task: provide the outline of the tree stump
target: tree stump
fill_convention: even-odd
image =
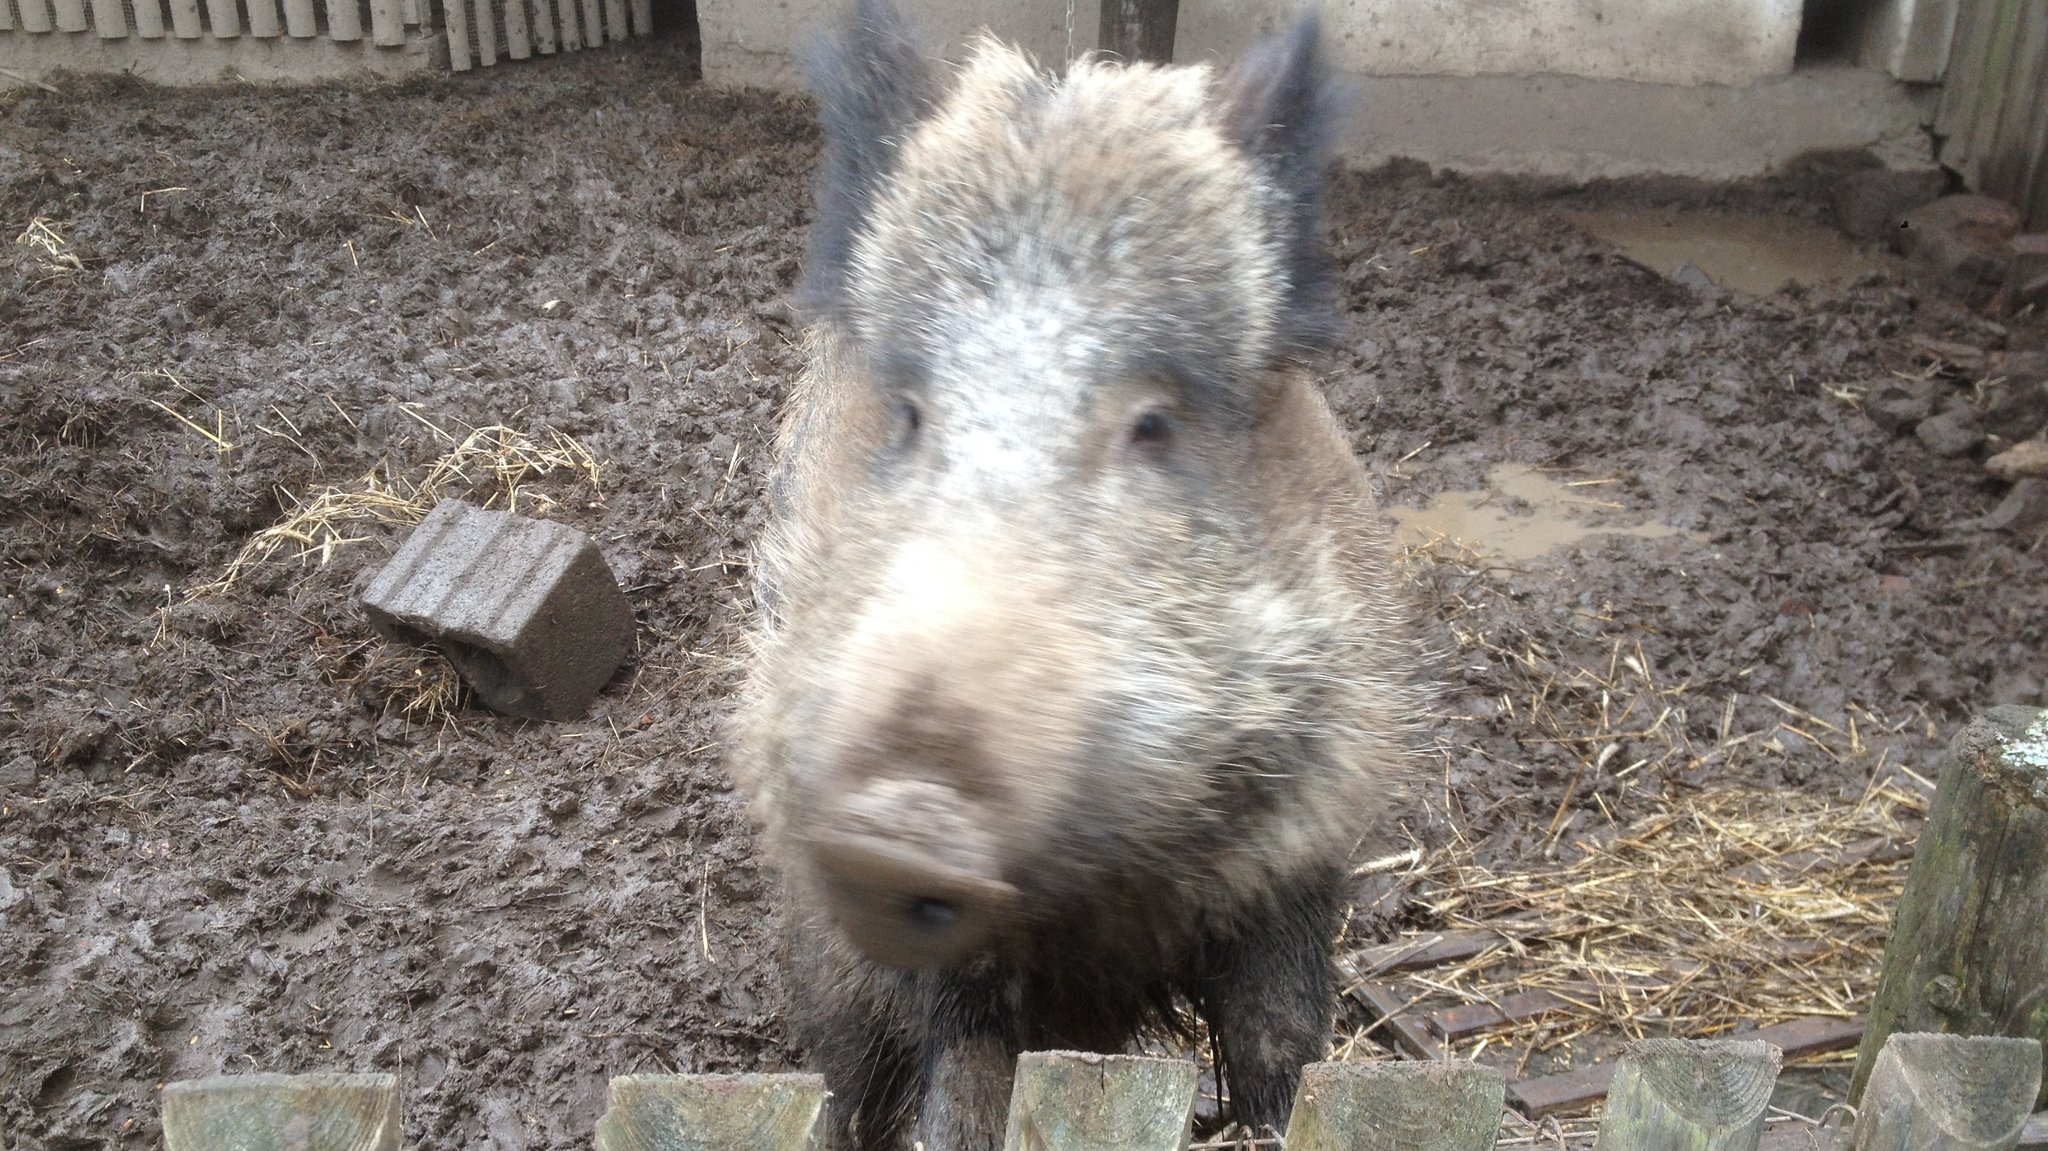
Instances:
[[[1780,1049],[1759,1041],[1695,1041],[1652,1039],[1630,1044],[1621,1056],[1600,1124],[1594,1151],[1757,1151],[1762,1134],[1766,1109],[1779,1071]]]
[[[1063,1052],[1026,1053],[1018,1059],[1004,1143],[1004,1151],[1183,1151],[1191,1132],[1197,1072],[1193,1063],[1182,1060]]]
[[[169,1083],[163,1090],[162,1116],[167,1151],[399,1151],[401,1131],[397,1079],[395,1075],[316,1073],[295,1075],[265,1074],[232,1075]]]
[[[821,1076],[805,1074],[703,1074],[699,1075],[623,1075],[610,1080],[608,1107],[596,1126],[596,1151],[822,1151],[826,1144],[823,1116],[826,1092]]]
[[[1853,1151],[2008,1151],[2018,1144],[2041,1081],[2041,1043],[2032,1039],[1896,1032],[1886,1044],[1868,1078],[1854,1132]]]
[[[1500,1070],[1464,1061],[1433,1062],[1399,1061],[1363,1063],[1320,1063],[1307,1065],[1285,1137],[1287,1151],[1492,1151],[1499,1132],[1506,1085]]]
[[[1851,1101],[1859,1100],[1888,1037],[1900,1031],[2026,1037],[2048,1042],[2048,869],[2048,710],[2002,706],[1983,715],[1957,736],[1944,756],[1936,795],[1900,900],[1852,1085]]]

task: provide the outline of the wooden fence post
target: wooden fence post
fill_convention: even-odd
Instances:
[[[596,1151],[821,1151],[826,1146],[824,1112],[826,1092],[821,1076],[808,1074],[705,1074],[697,1075],[624,1075],[610,1079],[608,1106],[596,1129]]]
[[[1386,1061],[1362,1063],[1317,1063],[1306,1066],[1284,1141],[1288,1151],[1493,1151],[1499,1132],[1506,1085],[1501,1071],[1466,1061]]]
[[[1898,1031],[2030,1037],[2048,1042],[2048,893],[2048,710],[2001,706],[1976,719],[1957,736],[1944,756],[1937,791],[1899,902],[1851,1088],[1851,1102],[1858,1100],[1889,1036]]]
[[[1004,1143],[1004,1151],[1184,1151],[1191,1131],[1197,1072],[1193,1063],[1184,1060],[1062,1052],[1033,1052],[1018,1057]]]
[[[1620,1058],[1599,1127],[1594,1151],[1758,1151],[1767,1107],[1782,1057],[1778,1048],[1759,1041],[1696,1041],[1653,1039],[1628,1044]]]
[[[1896,1032],[1886,1044],[1869,1075],[1854,1131],[1853,1151],[2007,1151],[2017,1145],[2041,1082],[2041,1043],[2031,1038],[1985,1037]]]
[[[1129,62],[1172,63],[1179,0],[1101,0],[1098,30],[1098,49]]]
[[[161,1100],[164,1137],[168,1151],[399,1151],[401,1129],[396,1075],[314,1073],[294,1075],[272,1074],[229,1075],[169,1083]]]

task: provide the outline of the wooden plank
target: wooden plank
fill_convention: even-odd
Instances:
[[[287,35],[294,38],[311,38],[317,36],[318,29],[313,0],[282,0]]]
[[[579,51],[583,44],[578,12],[579,0],[553,0],[559,17],[560,45],[563,51]]]
[[[2040,79],[2048,62],[2048,3],[2017,3],[2014,47],[2000,111],[1992,126],[1982,177],[1982,192],[2017,203],[2023,203],[2030,147],[2029,131],[2034,127],[2041,91]]]
[[[1361,949],[1339,962],[1347,981],[1375,978],[1379,975],[1465,961],[1509,942],[1507,937],[1496,931],[1460,931],[1431,934]]]
[[[1568,1002],[1547,991],[1538,990],[1505,996],[1492,1003],[1473,1004],[1440,1010],[1429,1014],[1425,1021],[1429,1031],[1446,1040],[1454,1040],[1468,1034],[1498,1027],[1569,1007]]]
[[[0,0],[0,31],[13,31],[15,27],[15,21],[12,6],[7,0]]]
[[[235,0],[205,0],[205,5],[208,27],[213,37],[220,39],[234,39],[240,36],[240,21]]]
[[[1933,127],[1936,135],[1942,138],[1942,158],[1951,165],[1964,148],[1964,141],[1957,137],[1968,121],[1972,96],[1980,84],[1985,62],[1991,48],[1990,38],[1994,28],[1994,0],[1959,0],[1956,30],[1951,46],[1948,72],[1937,109]]]
[[[1378,1062],[1364,1063],[1317,1063],[1306,1066],[1283,1143],[1289,1151],[1492,1151],[1499,1133],[1504,1084],[1499,1070],[1463,1061],[1436,1063]]]
[[[86,30],[88,26],[85,6],[82,0],[53,0],[56,26],[58,30],[66,32],[78,32]]]
[[[1435,1061],[1447,1058],[1447,1052],[1430,1033],[1415,1005],[1384,984],[1363,982],[1346,989],[1346,993],[1371,1011],[1375,1019],[1375,1025],[1368,1029],[1368,1035],[1378,1031],[1383,1042],[1389,1038],[1412,1058]]]
[[[20,10],[20,24],[23,31],[33,33],[46,33],[52,30],[53,25],[46,0],[19,0]]]
[[[446,34],[450,55],[451,71],[466,71],[472,67],[469,39],[468,0],[445,0],[443,8],[446,25]]]
[[[552,0],[532,0],[532,29],[538,50],[545,55],[555,54],[557,48],[555,14]]]
[[[204,35],[204,28],[200,15],[198,0],[167,0],[174,37],[181,39],[195,39]]]
[[[2000,706],[1986,711],[1958,734],[1942,757],[1937,789],[1898,903],[1851,1090],[1854,1103],[1892,1032],[1953,1032],[1957,1034],[2027,1036],[2048,1042],[2048,950],[2048,794],[2048,710]]]
[[[1618,1061],[1593,1151],[1757,1151],[1768,1105],[1782,1060],[1778,1049],[1757,1041],[1699,1041],[1652,1039],[1630,1043]]]
[[[634,35],[641,37],[652,36],[651,0],[631,0],[631,9]]]
[[[630,31],[627,25],[627,10],[625,0],[605,0],[604,6],[608,41],[612,43],[625,42],[630,36]]]
[[[398,1151],[401,1132],[397,1078],[388,1074],[315,1074],[295,1075],[261,1074],[222,1076],[167,1084],[162,1095],[163,1136],[168,1151],[220,1151],[224,1148],[332,1148],[353,1151]]]
[[[379,47],[403,46],[405,40],[403,4],[398,0],[370,0],[372,42]]]
[[[596,1126],[596,1151],[691,1151],[716,1148],[753,1148],[762,1151],[822,1151],[826,1144],[825,1092],[822,1076],[794,1074],[623,1075],[610,1080],[607,1109]]]
[[[505,0],[505,20],[508,54],[512,60],[523,60],[529,58],[532,53],[527,17],[526,0]]]
[[[264,39],[275,39],[282,33],[282,27],[276,0],[244,0],[249,34],[253,37]]]
[[[1192,1122],[1197,1070],[1192,1061],[1065,1052],[1033,1052],[1018,1057],[1003,1145],[1004,1151],[1178,1151],[1185,1147]]]
[[[356,42],[362,39],[362,21],[359,0],[325,0],[329,38],[338,42]]]
[[[2042,1044],[2036,1039],[1900,1032],[1890,1036],[1866,1082],[1854,1132],[1853,1151],[1999,1151],[2016,1146],[2023,1132],[2042,1082]]]
[[[128,24],[122,8],[121,0],[91,0],[92,25],[100,39],[115,39],[126,38],[128,34]],[[4,0],[0,0],[0,6],[4,6]]]
[[[2017,1151],[2048,1151],[2048,1110],[2033,1115],[2023,1129],[2017,1147]]]
[[[479,61],[484,66],[494,66],[497,60],[497,36],[494,6],[495,0],[476,0],[474,10]]]
[[[1097,48],[1103,52],[1129,62],[1171,63],[1173,57],[1179,0],[1102,0],[1100,6]]]
[[[1580,1109],[1604,1097],[1616,1073],[1613,1063],[1515,1082],[1508,1087],[1507,1097],[1515,1109],[1534,1119],[1558,1111]],[[1807,1017],[1740,1033],[1739,1039],[1769,1044],[1780,1049],[1786,1059],[1844,1049],[1854,1045],[1865,1029],[1862,1017],[1843,1019],[1832,1017]]]
[[[593,48],[603,46],[603,36],[601,9],[602,0],[581,0],[580,6],[582,15],[581,44]]]

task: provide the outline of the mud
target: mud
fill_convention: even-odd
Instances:
[[[800,357],[790,310],[816,137],[802,102],[689,87],[680,55],[658,46],[380,89],[166,91],[70,79],[63,93],[0,96],[0,203],[10,235],[0,305],[0,989],[0,1143],[24,1150],[156,1146],[156,1093],[164,1080],[225,1071],[388,1070],[405,1077],[407,1145],[510,1151],[586,1147],[611,1073],[790,1067],[773,956],[773,897],[718,753],[773,414]],[[1969,714],[1995,703],[2042,702],[2048,558],[2027,539],[1956,532],[2003,494],[1974,458],[1942,459],[1870,422],[1857,398],[1897,372],[1939,376],[1945,402],[1993,405],[1999,393],[1926,358],[1922,337],[1987,351],[2043,346],[2039,320],[2001,328],[1888,269],[1760,296],[1678,286],[1589,235],[1562,213],[1659,210],[1817,218],[1821,180],[1808,173],[1739,187],[1645,184],[1587,189],[1458,180],[1401,167],[1341,177],[1331,229],[1350,312],[1326,390],[1393,501],[1418,508],[1518,467],[1590,496],[1568,516],[1586,529],[1662,524],[1668,535],[1588,530],[1516,558],[1431,543],[1410,562],[1450,688],[1435,734],[1442,785],[1411,824],[1425,842],[1459,831],[1502,860],[1539,853],[1562,805],[1567,835],[1593,834],[1645,792],[1739,776],[1789,788],[1858,790],[1883,764],[1920,764]],[[251,537],[320,486],[418,476],[466,427],[559,428],[606,461],[597,487],[558,475],[533,479],[521,505],[591,532],[627,588],[640,624],[635,655],[584,721],[516,723],[431,694],[437,658],[377,642],[353,601],[354,583],[393,549],[399,527],[360,523],[360,542],[245,572],[229,590],[197,596]],[[1609,667],[1623,648],[1653,671],[1700,748],[1732,731],[1777,731],[1784,703],[1860,736],[1852,754],[1787,735],[1619,775],[1640,751],[1539,739],[1516,701],[1537,669]],[[1422,918],[1410,890],[1377,877],[1360,893],[1359,938]]]

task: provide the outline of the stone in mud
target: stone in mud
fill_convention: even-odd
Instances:
[[[1903,214],[1893,242],[1901,253],[1963,295],[1982,302],[2003,287],[2012,256],[2008,243],[2019,231],[2020,223],[2014,210],[2003,202],[1984,196],[1966,194],[1943,197]]]
[[[1899,169],[1877,167],[1849,173],[1833,183],[1831,199],[1834,221],[1839,230],[1852,237],[1865,240],[1880,239],[1897,228],[1900,220],[1909,209],[1939,197],[1946,186],[1946,173],[1938,167]]]
[[[2048,476],[2048,441],[2026,440],[1986,460],[1985,467],[1988,473],[2001,480],[2014,481],[2030,477]]]
[[[1949,409],[1920,422],[1915,431],[1916,437],[1935,455],[1947,458],[1963,456],[1975,449],[1984,439],[1984,431],[1974,413],[1964,409]]]
[[[634,625],[631,607],[590,537],[567,526],[445,499],[433,509],[361,594],[361,602],[377,630],[395,640],[436,643],[484,703],[497,711],[528,718],[559,720],[580,717],[631,649]]]
[[[2024,537],[2030,537],[2048,528],[2048,478],[2025,478],[2016,483],[2001,502],[1972,526],[1985,530],[2002,530]]]
[[[2006,315],[2015,314],[2029,307],[2048,307],[2048,233],[2030,233],[2012,237],[2007,243],[2010,260],[2003,296]]]
[[[1873,386],[1864,399],[1864,409],[1871,420],[1886,431],[1897,434],[1911,430],[1933,414],[1936,398],[1936,387],[1930,380],[1916,379],[1888,379]]]

